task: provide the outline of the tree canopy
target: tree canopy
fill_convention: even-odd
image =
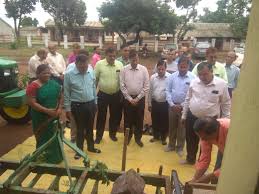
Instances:
[[[185,10],[185,14],[179,17],[179,22],[178,27],[177,38],[178,40],[182,40],[187,32],[193,29],[194,28],[193,25],[190,24],[190,21],[194,21],[196,19],[197,15],[197,11],[196,7],[201,0],[175,0],[176,7],[181,9],[184,10]]]
[[[212,12],[207,8],[204,9],[205,14],[199,17],[199,20],[203,22],[214,23],[229,23],[231,24],[231,28],[233,33],[236,37],[244,39],[246,36],[248,25],[250,9],[251,4],[251,0],[219,0],[217,3],[218,7],[216,11]]]
[[[24,16],[22,20],[21,21],[21,25],[22,27],[29,26],[33,26],[37,27],[37,26],[39,23],[37,19],[36,18],[32,19],[31,17]]]
[[[130,0],[132,1],[124,0],[111,0],[107,2],[104,2],[98,10],[100,18],[106,29],[110,30],[117,33],[121,38],[123,42],[122,47],[126,45],[130,45],[138,42],[140,38],[140,32],[145,31],[153,34],[157,34],[170,33],[175,34],[176,27],[179,21],[173,10],[165,3],[155,0]],[[135,33],[135,39],[130,41],[126,42],[126,38],[124,35],[130,33]]]
[[[20,30],[21,22],[23,18],[26,14],[30,14],[31,12],[35,10],[35,7],[37,0],[5,0],[5,8],[7,13],[6,16],[13,19],[14,23],[15,33],[17,38],[19,39],[20,35]]]
[[[54,21],[57,27],[59,32],[58,36],[60,41],[60,36],[62,36],[66,28],[65,27],[73,28],[74,26],[78,26],[83,25],[87,17],[86,8],[84,1],[80,0],[40,0],[42,6],[44,10],[50,14],[54,19]]]

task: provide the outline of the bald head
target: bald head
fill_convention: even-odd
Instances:
[[[49,52],[54,55],[56,54],[56,51],[57,49],[55,44],[49,44],[48,47]]]
[[[230,65],[236,60],[237,56],[235,52],[233,51],[229,51],[227,54],[226,61],[226,65]]]

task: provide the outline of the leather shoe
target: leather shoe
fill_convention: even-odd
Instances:
[[[181,160],[180,163],[182,165],[194,165],[195,163],[195,161]]]
[[[101,139],[100,141],[100,139],[96,139],[95,142],[95,144],[100,144]]]
[[[135,142],[141,147],[145,146],[144,145],[142,141],[140,140]]]
[[[162,145],[167,145],[167,144],[166,140],[162,140]]]
[[[157,141],[159,140],[155,138],[151,138],[153,139],[150,139],[151,144],[152,143]]]
[[[177,153],[179,157],[183,157],[184,153],[182,150],[178,150]]]
[[[110,139],[115,142],[118,141],[117,137],[115,136],[110,136]]]
[[[77,160],[81,158],[81,154],[80,156],[77,152],[74,157],[75,160]]]
[[[93,149],[88,149],[89,152],[97,153],[101,153],[101,150],[100,150],[96,148],[91,148]]]
[[[166,146],[164,150],[166,152],[176,151],[174,150],[176,149],[170,146]]]

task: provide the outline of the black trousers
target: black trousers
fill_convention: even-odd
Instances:
[[[137,141],[141,140],[142,136],[143,124],[144,116],[145,102],[145,98],[142,98],[135,107],[129,101],[125,99],[124,102],[124,121],[125,121],[124,125],[124,129],[128,128],[130,129],[129,138],[129,139],[132,137],[133,133],[133,127],[135,127],[134,134],[136,142]]]
[[[94,117],[95,119],[96,106],[94,101],[84,103],[74,102],[71,103],[71,109],[73,116],[74,117],[77,129],[76,141],[77,147],[83,150],[84,138],[86,138],[87,144],[87,148],[89,149],[93,149],[94,147],[93,133]]]
[[[223,157],[223,153],[218,150],[216,161],[215,165],[214,170],[215,171],[220,168],[221,168],[222,161]]]
[[[223,153],[218,150],[216,161],[214,169],[214,171],[219,170],[217,169],[221,168],[222,161],[223,157]],[[211,180],[212,185],[213,184],[217,184],[218,182],[218,178],[215,178]]]
[[[199,138],[196,134],[193,129],[193,126],[195,122],[198,118],[191,113],[191,111],[188,111],[186,121],[186,141],[187,155],[186,160],[191,163],[195,163],[199,145]]]
[[[168,107],[168,103],[166,102],[157,102],[153,100],[152,101],[151,117],[152,119],[153,137],[156,139],[158,139],[165,140],[167,136],[168,132],[169,124],[169,118]]]
[[[232,96],[233,88],[228,88],[228,90],[230,98],[232,98]]]
[[[118,129],[119,129],[122,118],[123,112],[124,112],[123,109],[124,105],[123,107],[124,97],[121,91],[119,91],[120,99],[118,103],[119,107],[118,112]],[[125,119],[124,122],[125,124]]]
[[[58,77],[52,75],[51,78],[52,79],[56,81],[58,83],[60,83],[58,84],[62,86],[63,84],[63,80],[62,80]]]
[[[100,139],[102,139],[105,127],[107,111],[108,106],[109,108],[109,115],[110,113],[109,122],[109,135],[112,136],[116,136],[117,131],[119,124],[121,115],[120,100],[120,92],[110,95],[111,94],[107,94],[101,91],[99,91],[97,95],[98,97],[98,110],[96,128],[97,132],[96,133],[96,139],[102,140]]]

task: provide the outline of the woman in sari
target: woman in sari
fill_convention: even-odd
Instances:
[[[28,103],[32,109],[31,113],[32,119],[32,126],[34,134],[36,138],[36,148],[38,148],[44,144],[53,137],[56,131],[57,127],[57,122],[55,122],[58,118],[61,113],[61,100],[60,96],[61,92],[61,86],[55,81],[50,79],[51,74],[50,69],[48,65],[43,64],[38,67],[36,71],[37,79],[28,85],[26,93],[27,95]],[[57,137],[45,150],[40,158],[44,162],[56,164],[62,162],[62,156],[58,141]]]

